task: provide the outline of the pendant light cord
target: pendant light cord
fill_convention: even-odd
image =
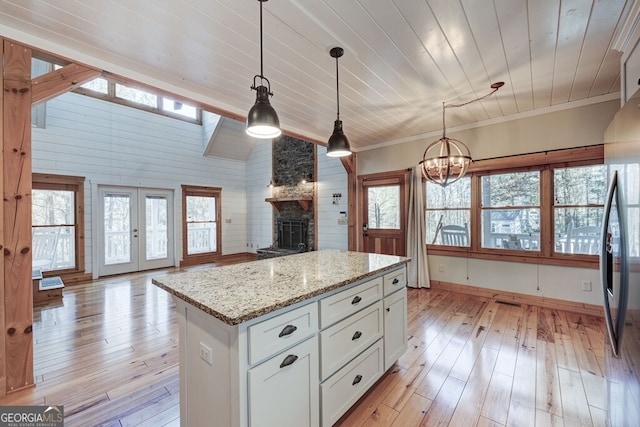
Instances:
[[[261,79],[264,79],[263,66],[263,1],[260,1],[260,75]]]
[[[337,120],[341,119],[340,118],[339,103],[339,74],[338,76],[339,71],[338,60],[339,56],[336,56],[336,90],[337,110]]]

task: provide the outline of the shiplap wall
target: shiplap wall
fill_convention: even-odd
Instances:
[[[272,176],[272,142],[270,140],[257,144],[249,156],[246,163],[247,171],[247,232],[248,236],[246,251],[255,253],[256,249],[270,246],[273,242],[272,235],[273,209],[271,204],[265,201],[265,199],[271,197],[271,191],[268,185]]]
[[[342,163],[339,159],[326,156],[326,147],[317,146],[317,165],[318,171],[317,184],[317,216],[318,232],[317,249],[337,249],[346,250],[348,247],[347,224],[339,224],[339,219],[346,218],[346,213],[348,209],[348,199],[347,174]],[[343,195],[335,206],[333,203],[333,193],[339,193]],[[345,212],[344,216],[339,212]]]
[[[181,255],[181,184],[222,187],[222,254],[245,252],[246,235],[246,162],[202,157],[204,131],[202,126],[72,93],[68,93],[47,102],[46,129],[33,128],[33,172],[82,176],[86,177],[85,192],[85,229],[86,271],[92,271],[95,222],[93,216],[97,185],[114,185],[170,189],[174,190],[175,228],[176,253],[179,261]]]

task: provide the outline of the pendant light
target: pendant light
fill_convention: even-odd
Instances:
[[[446,104],[443,102],[442,114],[443,134],[442,138],[430,144],[426,149],[423,155],[423,159],[418,163],[421,167],[424,178],[432,183],[444,186],[455,182],[465,175],[472,161],[469,149],[463,142],[446,136],[445,113],[445,108],[454,108],[461,107],[486,98],[496,92],[499,88],[503,86],[505,82],[496,82],[491,85],[491,92],[483,96],[461,104]]]
[[[339,105],[339,88],[338,65],[338,59],[345,53],[342,47],[335,47],[330,50],[330,56],[336,59],[336,87],[337,109],[337,118],[334,124],[334,128],[333,133],[329,139],[327,146],[327,156],[334,157],[342,157],[351,155],[350,145],[347,137],[344,133],[342,127],[342,121],[340,120]]]
[[[255,103],[249,112],[246,121],[246,133],[253,137],[265,139],[278,137],[281,133],[279,119],[276,112],[269,102],[269,96],[274,96],[270,89],[270,81],[264,76],[263,69],[263,36],[262,25],[263,7],[262,3],[268,0],[258,0],[260,3],[260,74],[254,76],[253,84],[250,90],[256,90],[257,94]],[[260,78],[260,85],[256,87],[256,80]],[[267,86],[262,85],[266,81]]]

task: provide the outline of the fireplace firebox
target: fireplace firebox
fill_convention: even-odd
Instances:
[[[308,219],[304,218],[277,218],[277,235],[276,240],[272,246],[267,248],[261,248],[256,251],[259,259],[281,256],[295,253],[308,251],[310,249],[308,243]]]

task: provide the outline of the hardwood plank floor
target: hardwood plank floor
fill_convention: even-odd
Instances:
[[[527,305],[506,305],[489,299],[440,290],[408,289],[409,348],[396,365],[338,422],[337,426],[515,426],[604,425],[604,404],[603,353],[605,332],[602,318]],[[174,304],[169,294],[151,284],[151,278],[167,271],[153,271],[98,280],[87,284],[66,287],[62,303],[35,307],[33,328],[36,387],[14,393],[0,399],[0,405],[65,405],[65,426],[179,426],[179,393],[178,336]]]

